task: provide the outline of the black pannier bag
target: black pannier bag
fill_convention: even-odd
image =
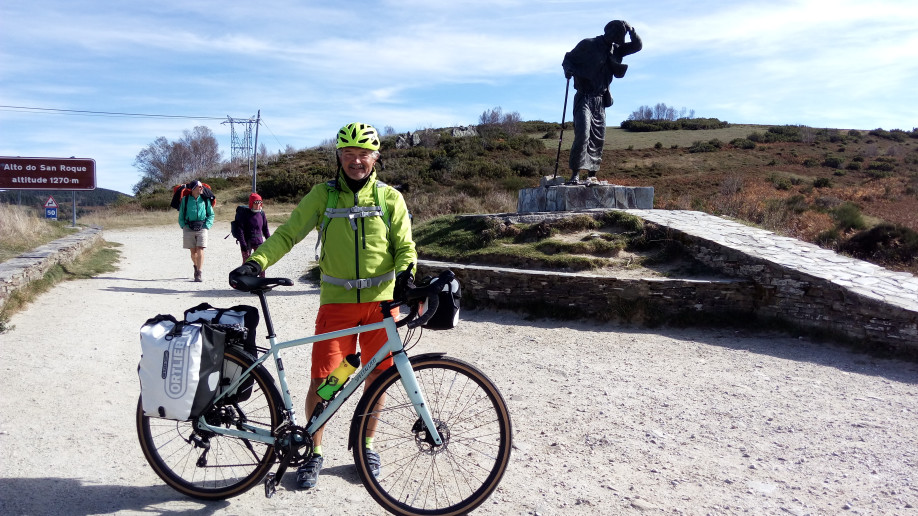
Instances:
[[[259,354],[259,350],[256,344],[256,333],[259,320],[259,313],[256,307],[245,305],[238,305],[228,308],[216,308],[207,303],[202,303],[185,311],[184,317],[187,322],[205,321],[222,329],[227,333],[226,346],[241,349],[256,359]],[[221,401],[228,404],[238,403],[248,400],[251,395],[254,378],[250,377],[241,384],[239,388],[223,397]],[[223,367],[223,373],[220,384],[221,389],[228,386],[240,376],[244,371],[238,364],[225,360]]]
[[[459,321],[461,289],[460,284],[455,278],[447,284],[446,284],[438,295],[439,303],[435,314],[422,327],[426,329],[437,330],[446,330],[455,328]],[[423,286],[428,284],[435,278],[431,277],[426,277],[416,286]],[[424,314],[424,306],[422,304],[419,316]]]
[[[190,323],[180,322],[170,315],[159,315],[146,321],[140,331],[142,356],[137,369],[141,385],[141,403],[146,416],[183,421],[196,419],[216,396],[220,381],[225,342],[225,333],[204,322]]]

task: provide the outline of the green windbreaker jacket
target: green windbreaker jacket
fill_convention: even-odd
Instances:
[[[196,198],[189,194],[181,200],[178,217],[179,227],[185,228],[186,222],[195,221],[204,221],[204,229],[210,229],[214,222],[215,214],[210,202],[210,200],[201,195]]]
[[[417,261],[407,206],[400,192],[389,186],[378,187],[379,200],[386,203],[386,213],[391,220],[388,228],[382,217],[374,216],[354,219],[358,229],[353,229],[348,218],[331,218],[325,228],[319,260],[321,273],[340,279],[368,279],[391,272],[399,273]],[[322,224],[329,197],[329,186],[324,183],[314,186],[293,211],[288,221],[276,229],[249,259],[255,261],[265,269],[278,261],[313,230]],[[320,291],[320,304],[368,302],[390,300],[393,296],[394,281],[387,281],[375,287],[349,289],[322,281]],[[336,208],[376,206],[373,190],[377,180],[377,172],[375,168],[365,185],[356,194],[350,190],[343,178],[343,172],[339,170],[338,184],[340,189]],[[309,257],[314,256],[309,248]]]

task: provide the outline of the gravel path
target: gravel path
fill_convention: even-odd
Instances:
[[[918,504],[918,363],[879,359],[789,336],[719,330],[641,329],[583,322],[531,321],[512,313],[465,311],[459,329],[428,334],[412,352],[443,351],[478,365],[500,386],[513,414],[516,449],[500,488],[476,514],[915,514]],[[205,300],[218,307],[256,300],[227,289],[226,274],[240,260],[225,223],[212,233],[206,256],[204,284],[190,282],[192,267],[177,227],[104,232],[106,240],[123,244],[120,271],[101,277],[61,284],[11,320],[16,329],[0,337],[0,514],[332,514],[357,515],[381,513],[359,482],[346,450],[345,433],[352,407],[345,407],[326,432],[326,465],[318,487],[308,492],[294,491],[291,477],[271,500],[259,488],[226,502],[205,503],[182,497],[162,483],[146,463],[137,443],[133,416],[139,391],[136,368],[140,353],[137,331],[146,319],[160,313],[178,314]],[[294,287],[274,293],[272,311],[281,338],[312,333],[318,295],[314,286],[298,282]],[[289,351],[284,357],[297,406],[302,406],[308,368],[308,347]],[[297,278],[313,254],[312,242],[305,242],[272,269],[272,274]]]

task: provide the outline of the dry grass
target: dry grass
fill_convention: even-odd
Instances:
[[[72,232],[72,228],[66,227],[63,222],[56,222],[41,218],[34,212],[24,207],[5,204],[0,204],[0,262],[7,260],[29,250],[54,240]]]
[[[99,226],[105,229],[123,229],[127,228],[172,225],[178,225],[178,212],[174,210],[150,210],[138,209],[136,205],[127,205],[114,208],[95,211],[80,218],[78,223],[90,226]],[[283,203],[279,204],[266,201],[265,209],[271,226],[284,223],[296,205]],[[227,222],[234,218],[236,205],[218,203],[215,208],[215,220]]]

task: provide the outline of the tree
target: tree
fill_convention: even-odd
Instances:
[[[218,166],[222,160],[217,141],[210,129],[204,126],[199,126],[190,131],[184,130],[182,140],[170,142],[164,137],[159,137],[138,153],[133,164],[142,174],[142,178],[133,188],[135,194],[150,192],[156,185],[179,183],[204,175]]]
[[[649,121],[653,120],[664,121],[673,121],[684,118],[695,118],[695,113],[693,109],[689,111],[684,107],[677,113],[675,108],[668,106],[664,103],[659,103],[652,107],[648,106],[642,106],[632,113],[627,120],[644,121]]]
[[[519,132],[519,126],[521,121],[521,117],[518,112],[512,112],[504,114],[501,107],[494,107],[496,108],[486,110],[480,115],[479,122],[479,133],[483,134],[489,134],[495,130],[501,131],[508,136],[513,135]]]
[[[172,144],[164,137],[159,137],[144,149],[140,151],[134,161],[133,166],[137,167],[142,174],[142,179],[133,188],[135,194],[143,193],[151,188],[156,184],[161,184],[166,182],[169,176],[169,158],[172,151]]]

